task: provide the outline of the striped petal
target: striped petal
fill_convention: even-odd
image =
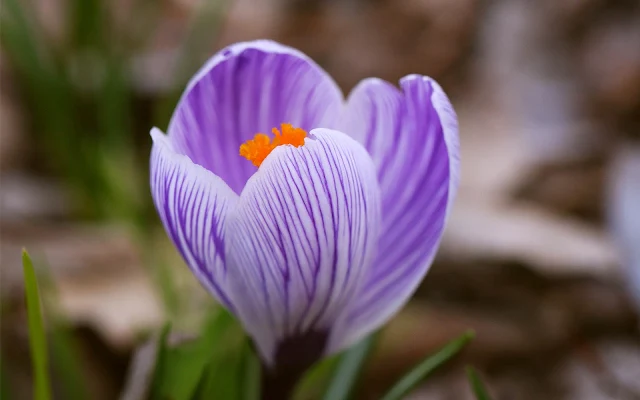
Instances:
[[[285,122],[309,131],[317,127],[335,128],[343,103],[343,97],[337,85],[320,67],[299,51],[270,41],[255,41],[235,44],[215,54],[192,79],[184,93],[171,120],[168,133],[178,152],[188,155],[195,163],[204,167],[223,179],[239,195],[247,180],[257,169],[250,163],[246,163],[238,154],[239,145],[259,133],[269,133],[271,129]]]
[[[238,197],[226,183],[209,171],[193,163],[188,157],[176,153],[170,140],[156,128],[151,133],[153,144],[150,165],[150,179],[153,201],[167,233],[196,277],[222,304],[231,309],[233,308],[229,300],[225,282],[226,277],[223,235],[228,214],[231,208],[236,204]]]
[[[290,338],[324,335],[329,339],[344,334],[347,307],[354,299],[371,265],[379,231],[379,189],[372,160],[362,146],[341,132],[324,129],[312,130],[302,147],[280,146],[271,153],[247,183],[238,203],[228,220],[226,248],[230,283],[237,314],[256,343],[265,362],[274,366],[276,353]]]
[[[348,114],[344,129],[366,147],[375,163],[382,194],[382,226],[378,252],[372,271],[350,315],[351,330],[343,343],[332,344],[338,347],[348,345],[386,322],[411,296],[428,270],[436,253],[457,188],[459,179],[459,149],[457,119],[449,100],[436,82],[427,77],[412,75],[401,79],[401,90],[386,82],[376,79],[365,80],[353,90],[348,100]]]

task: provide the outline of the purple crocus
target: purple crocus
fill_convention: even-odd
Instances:
[[[288,363],[287,358],[303,357],[295,348],[306,348],[309,361],[342,350],[384,324],[406,303],[429,269],[437,250],[459,181],[458,127],[455,112],[440,86],[428,76],[409,75],[400,80],[400,88],[379,79],[365,79],[354,88],[346,100],[331,77],[302,52],[267,40],[233,44],[212,57],[189,83],[175,111],[166,136],[156,128],[152,129],[151,185],[154,202],[166,230],[194,274],[219,302],[237,316],[253,339],[265,365],[272,369]],[[283,126],[272,141],[262,133]]]

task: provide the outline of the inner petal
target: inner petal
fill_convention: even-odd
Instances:
[[[237,195],[241,192],[248,178],[256,172],[256,167],[237,155],[238,147],[257,132],[263,132],[283,122],[289,122],[308,131],[316,127],[336,128],[343,103],[342,93],[327,73],[305,55],[294,49],[268,41],[237,43],[226,48],[214,56],[190,82],[177,107],[170,124],[168,133],[176,152],[186,155],[195,163],[207,169],[224,180]]]

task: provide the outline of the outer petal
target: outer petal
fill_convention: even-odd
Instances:
[[[459,144],[457,118],[448,99],[438,84],[428,77],[412,75],[401,79],[402,92],[389,83],[375,79],[366,80],[354,89],[348,100],[348,112],[345,129],[366,147],[375,162],[382,194],[382,232],[380,237],[379,250],[372,272],[350,316],[351,329],[345,343],[333,343],[337,348],[347,345],[384,323],[408,300],[428,270],[434,257],[457,189],[459,178]]]
[[[284,340],[310,333],[325,332],[330,336],[342,336],[346,307],[352,302],[369,270],[377,242],[379,229],[379,189],[372,160],[361,145],[341,132],[316,128],[301,147],[283,146],[276,148],[263,163],[257,173],[249,179],[236,208],[230,217],[227,232],[227,251],[230,281],[233,289],[233,300],[241,320],[256,342],[265,362],[272,363],[279,344]]]
[[[343,102],[342,94],[336,84],[320,67],[299,51],[270,41],[255,41],[235,44],[214,55],[192,79],[182,97],[171,120],[169,134],[178,152],[188,155],[195,163],[201,165],[220,177],[238,194],[248,179],[257,169],[238,155],[240,145],[258,132],[267,133],[285,121],[308,131],[317,127],[335,128]]]
[[[191,162],[188,157],[175,153],[169,139],[155,127],[151,133],[154,143],[152,149],[150,167],[152,197],[166,231],[197,278],[219,301],[229,308],[233,308],[229,300],[225,282],[225,260],[223,236],[227,216],[238,200],[238,196],[218,176]]]

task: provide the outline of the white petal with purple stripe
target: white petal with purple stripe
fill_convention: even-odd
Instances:
[[[425,76],[411,75],[401,79],[401,91],[389,83],[376,79],[365,80],[355,88],[349,97],[344,128],[366,147],[375,163],[382,194],[382,227],[378,254],[366,283],[351,312],[349,319],[350,330],[341,341],[329,344],[333,350],[349,345],[388,320],[412,295],[431,265],[442,235],[446,218],[451,208],[459,180],[459,151],[457,119],[449,101],[437,82]]]
[[[362,146],[341,132],[324,129],[312,130],[302,147],[284,146],[276,148],[246,184],[236,208],[229,216],[226,234],[229,276],[233,299],[239,317],[256,342],[264,359],[271,363],[278,343],[285,338],[309,331],[325,331],[330,335],[341,336],[344,331],[348,305],[352,303],[370,269],[378,239],[380,214],[379,189],[372,160]]]
[[[168,235],[174,243],[190,268],[199,280],[221,303],[232,310],[225,283],[224,229],[229,211],[237,202],[238,196],[218,177],[200,166],[195,164],[187,157],[175,152],[169,138],[155,128],[151,133],[153,144],[150,163],[150,179],[152,195],[156,208]]]

